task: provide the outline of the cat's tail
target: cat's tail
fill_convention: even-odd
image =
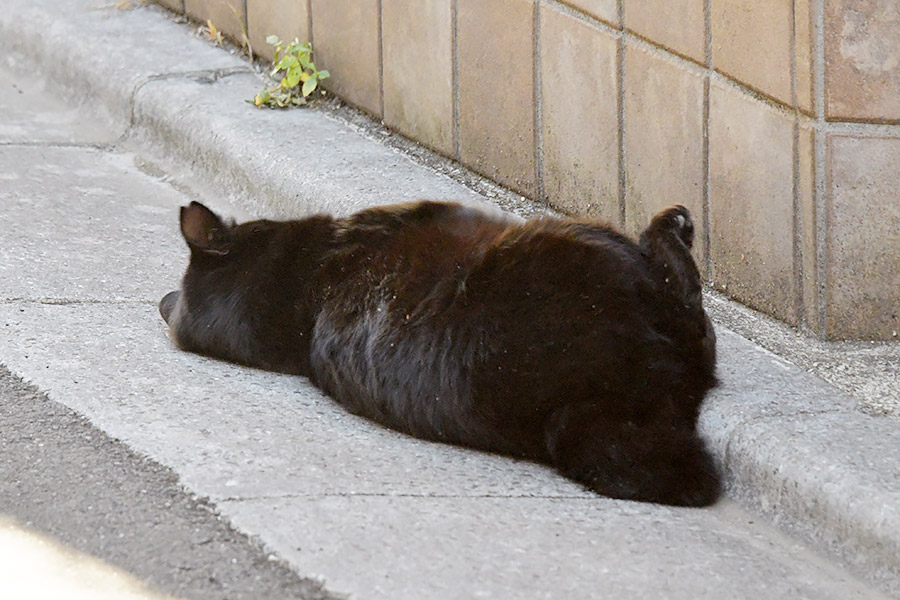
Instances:
[[[564,475],[607,497],[683,506],[709,506],[717,500],[721,492],[721,483],[711,458],[695,431],[680,430],[671,423],[639,424],[610,417],[596,404],[570,404],[556,411],[548,422],[545,438],[552,464]]]

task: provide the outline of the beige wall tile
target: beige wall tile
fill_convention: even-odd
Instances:
[[[226,36],[238,43],[242,43],[243,35],[243,28],[245,24],[244,4],[243,0],[185,0],[185,9],[188,15],[205,24],[208,20]]]
[[[381,98],[379,4],[378,0],[311,0],[315,60],[317,67],[329,70],[331,77],[323,82],[325,87],[355,105],[381,118]]]
[[[247,0],[247,7],[248,33],[254,52],[272,61],[275,49],[264,41],[270,35],[277,35],[284,43],[290,43],[296,38],[303,42],[309,41],[308,15],[308,0]],[[313,62],[318,58],[314,50]]]
[[[542,127],[544,191],[551,206],[571,213],[596,215],[617,222],[619,217],[618,198],[618,182],[617,41],[612,35],[546,5],[541,8]]]
[[[682,55],[686,56],[705,65],[705,42],[706,38],[704,8],[705,0],[642,0],[638,2],[633,1],[625,1],[625,26],[639,35]]]
[[[457,35],[459,70],[460,152],[462,162],[479,172],[521,193],[533,197],[536,190],[534,150],[533,0],[458,0]]]
[[[810,115],[814,114],[814,101],[813,58],[814,54],[813,37],[813,17],[811,9],[811,0],[794,0],[795,19],[796,69],[797,104],[800,109]]]
[[[804,323],[819,334],[818,319],[817,232],[818,232],[815,182],[815,149],[814,145],[815,131],[812,123],[803,123],[799,126],[798,147],[798,191],[801,243],[801,280],[803,299]]]
[[[634,235],[643,230],[658,211],[672,204],[682,204],[692,212],[696,226],[694,255],[704,257],[702,226],[702,216],[705,179],[703,148],[703,108],[704,94],[703,77],[699,68],[691,69],[667,57],[664,52],[646,49],[628,42],[625,57],[625,119],[626,231]]]
[[[712,62],[715,68],[755,89],[788,105],[792,104],[791,75],[792,34],[791,0],[711,0]]]
[[[900,331],[900,235],[900,203],[897,196],[900,186],[900,138],[876,138],[833,136],[828,139],[829,193],[827,232],[827,295],[826,326],[828,336],[834,338],[867,337],[892,340]]]
[[[564,3],[592,17],[617,27],[620,25],[618,15],[618,0],[560,0]]]
[[[832,119],[900,121],[900,4],[895,0],[825,0],[826,117]]]
[[[452,40],[452,24],[451,3],[444,0],[382,0],[384,103],[384,120],[390,126],[446,155],[454,154],[453,137]]]
[[[739,300],[791,323],[797,323],[796,291],[793,270],[793,120],[765,103],[752,98],[732,86],[712,82],[710,92],[709,150],[710,156],[710,271],[713,284]]]

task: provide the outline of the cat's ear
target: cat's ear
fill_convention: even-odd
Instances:
[[[180,215],[181,228],[183,236],[192,250],[197,250],[207,254],[216,255],[227,255],[231,248],[231,227],[223,222],[219,217],[205,206],[197,202],[191,202],[191,204],[181,208]]]

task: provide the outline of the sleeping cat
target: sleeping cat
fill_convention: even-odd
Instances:
[[[159,309],[180,348],[247,365],[305,376],[350,411],[417,437],[521,457],[553,465],[564,475],[609,497],[699,507],[713,503],[720,493],[719,478],[695,426],[703,395],[715,384],[715,335],[702,306],[700,277],[690,253],[694,230],[689,211],[678,205],[658,213],[636,243],[606,225],[592,221],[543,218],[522,223],[452,203],[420,202],[369,209],[343,219],[322,215],[288,222],[227,223],[198,202],[181,209],[181,229],[192,255],[180,290],[164,296]]]

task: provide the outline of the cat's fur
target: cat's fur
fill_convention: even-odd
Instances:
[[[688,210],[677,205],[657,214],[637,244],[606,225],[590,221],[546,218],[520,223],[451,203],[423,202],[370,209],[341,220],[322,215],[288,222],[257,221],[235,226],[196,202],[181,209],[181,228],[192,254],[181,290],[165,296],[159,306],[176,342],[184,349],[256,367],[304,375],[349,410],[414,436],[547,462],[567,476],[606,496],[681,505],[708,505],[719,497],[719,479],[695,427],[704,393],[715,384],[715,336],[702,306],[700,277],[690,253],[694,228]]]

